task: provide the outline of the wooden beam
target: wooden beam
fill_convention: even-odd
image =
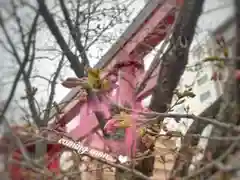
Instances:
[[[132,37],[138,32],[140,27],[144,28],[143,27],[143,26],[147,20],[151,18],[152,13],[163,4],[165,0],[150,0],[140,12],[137,17],[133,20],[132,24],[128,27],[116,43],[114,43],[110,49],[100,60],[96,65],[95,67],[99,68],[103,68],[111,62],[114,56],[116,56],[117,52],[121,50]]]
[[[158,73],[159,73],[160,66],[158,66],[153,72],[152,74],[146,83],[146,85],[144,89],[137,95],[137,101],[141,101],[142,100],[148,96],[151,95],[152,91],[156,85]]]
[[[133,58],[141,53],[145,55],[164,39],[165,35],[164,28],[164,23],[172,24],[174,20],[173,11],[176,5],[175,0],[168,0],[159,4],[151,14],[151,16],[146,19],[143,24],[138,24],[139,28],[136,28],[136,32],[132,32],[132,37],[125,37],[125,35],[121,36],[119,41],[115,44],[112,47],[108,52],[99,62],[95,67],[105,69],[110,69],[118,62],[122,60],[121,58],[123,54],[126,54]],[[146,9],[144,9],[140,14],[133,22],[133,25],[137,21],[138,17],[141,17],[141,13],[145,14]],[[126,30],[126,35],[132,29],[131,26]],[[121,45],[122,38],[126,44]],[[163,32],[158,31],[161,29]]]

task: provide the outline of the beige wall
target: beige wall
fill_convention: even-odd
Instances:
[[[155,180],[163,180],[167,179],[169,172],[171,169],[173,165],[174,159],[174,154],[172,151],[176,146],[176,140],[172,139],[168,140],[164,138],[159,138],[155,145],[156,146],[155,149],[156,155],[154,167],[153,178]],[[162,160],[164,157],[165,162]]]
[[[156,143],[155,151],[156,155],[156,160],[155,160],[153,176],[153,180],[164,180],[167,178],[168,174],[172,167],[174,158],[173,153],[171,153],[171,149],[175,148],[176,146],[175,140],[167,140],[163,138],[160,138]],[[90,172],[86,172],[82,173],[82,180],[115,180],[115,174],[114,170],[110,171],[110,170],[103,167],[103,170],[96,171]],[[161,156],[165,158],[166,162],[167,163],[163,163],[161,160]],[[104,172],[103,176],[101,176],[101,172]]]

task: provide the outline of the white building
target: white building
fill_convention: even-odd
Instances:
[[[234,23],[233,18],[229,18],[218,27],[213,33],[211,39],[209,36],[208,42],[204,43],[205,45],[198,47],[194,47],[189,57],[190,65],[200,62],[200,70],[196,70],[196,72],[185,72],[180,82],[179,87],[180,89],[184,89],[184,86],[192,84],[193,91],[196,95],[194,98],[188,99],[183,104],[176,106],[174,111],[178,113],[186,113],[183,107],[190,106],[190,113],[194,113],[196,115],[201,115],[206,114],[206,111],[215,104],[223,92],[223,86],[225,81],[227,77],[228,72],[224,69],[220,69],[213,63],[202,63],[203,59],[210,56],[218,55],[216,43],[214,45],[214,35],[220,34],[224,37],[229,48],[229,55],[232,56],[234,48],[233,44],[234,40],[234,31],[235,27]],[[211,79],[214,72],[220,72],[222,76],[222,80],[217,80],[215,81]],[[186,131],[187,127],[181,129],[182,131]],[[190,121],[184,119],[181,121]]]
[[[179,89],[184,90],[186,85],[192,85],[193,92],[197,95],[193,98],[187,99],[183,104],[179,105],[174,108],[174,112],[177,113],[186,114],[186,107],[189,107],[189,113],[196,115],[203,116],[208,116],[215,117],[219,106],[220,98],[223,93],[224,82],[226,81],[228,73],[226,69],[220,69],[213,63],[202,63],[202,60],[207,57],[219,55],[218,49],[215,40],[215,36],[219,34],[223,36],[227,44],[229,49],[229,54],[231,58],[234,52],[234,45],[235,25],[233,16],[229,16],[222,20],[222,24],[218,25],[212,30],[211,34],[208,33],[200,44],[196,44],[193,47],[189,57],[189,66],[199,63],[201,64],[199,68],[196,72],[190,72],[186,71],[183,76],[179,84]],[[193,120],[189,119],[181,119],[180,123],[176,123],[171,119],[167,118],[164,120],[172,122],[168,125],[169,129],[177,130],[185,134],[187,130],[190,126]],[[209,125],[204,128],[201,135],[206,137],[210,135],[212,127],[212,125]],[[200,139],[198,143],[198,147],[202,149],[206,147],[208,141],[205,137],[205,139]],[[215,81],[211,79],[214,72],[220,72],[222,75],[222,79]],[[199,153],[191,160],[194,162],[199,160],[203,158],[203,153]],[[180,146],[180,138],[176,145]],[[190,170],[194,168],[193,165]],[[174,104],[175,99],[173,99]]]

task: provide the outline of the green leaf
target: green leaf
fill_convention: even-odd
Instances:
[[[203,62],[208,62],[219,61],[221,59],[217,56],[210,56],[212,57],[208,57],[204,59],[203,58]]]

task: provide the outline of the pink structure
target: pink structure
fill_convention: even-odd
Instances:
[[[134,109],[142,110],[141,101],[150,94],[155,85],[156,77],[151,77],[152,76],[156,75],[160,67],[155,67],[155,70],[150,74],[144,71],[143,58],[157,45],[163,40],[166,35],[169,28],[173,23],[176,16],[176,7],[182,3],[181,1],[171,0],[164,1],[160,0],[155,0],[148,3],[144,9],[140,13],[126,31],[116,44],[114,44],[107,54],[103,57],[95,67],[96,68],[100,68],[105,70],[104,76],[115,76],[118,80],[118,88],[114,90],[115,93],[109,92],[104,94],[104,98],[106,96],[116,104],[125,105]],[[130,156],[131,157],[135,155],[137,148],[137,130],[136,125],[137,121],[136,117],[132,119],[131,126],[125,129],[125,136],[117,140],[113,138],[109,138],[104,132],[104,125],[111,117],[109,100],[102,98],[95,97],[94,100],[84,102],[81,100],[69,103],[64,109],[64,113],[56,123],[57,127],[65,128],[65,125],[76,117],[80,113],[79,125],[76,126],[68,135],[76,140],[80,140],[84,145],[117,155],[121,154]],[[150,77],[143,89],[141,92],[136,93],[136,89],[146,77]],[[78,94],[78,90],[74,89],[68,96],[74,97]],[[91,108],[93,112],[90,114],[88,108]]]

